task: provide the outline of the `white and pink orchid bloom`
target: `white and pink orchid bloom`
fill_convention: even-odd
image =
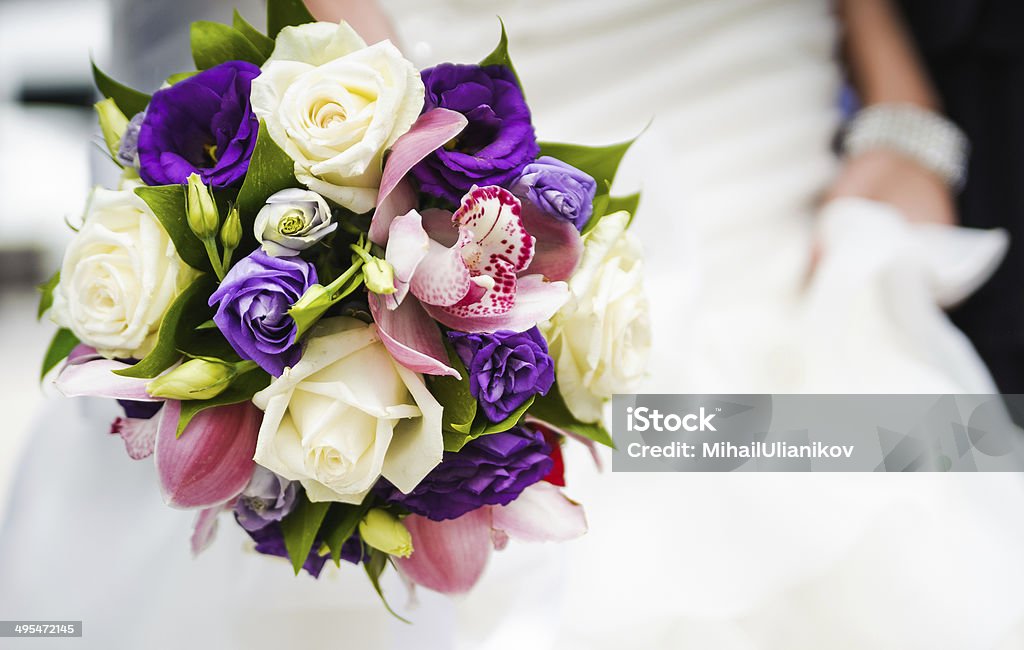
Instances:
[[[425,374],[459,376],[450,366],[436,321],[464,331],[525,330],[554,313],[567,300],[568,292],[564,283],[575,269],[582,251],[582,240],[573,225],[518,206],[514,219],[510,207],[519,201],[503,190],[485,188],[471,201],[476,207],[460,209],[458,224],[449,212],[425,210],[418,225],[412,214],[417,196],[407,174],[417,163],[459,134],[467,124],[465,116],[439,107],[421,115],[408,132],[395,142],[387,158],[369,234],[371,241],[387,249],[386,257],[395,269],[397,293],[386,297],[370,296],[370,308],[388,350],[397,361],[409,369]],[[414,281],[416,300],[405,300]],[[445,273],[456,279],[454,285],[445,285]],[[509,242],[501,245],[503,227]],[[425,300],[416,294],[418,290],[429,297]],[[392,231],[400,234],[393,242]]]
[[[492,548],[503,549],[510,538],[525,541],[566,541],[586,534],[587,525],[583,508],[563,495],[557,486],[542,481],[527,487],[516,500],[505,506],[485,506],[455,519],[437,522],[418,515],[411,515],[402,520],[412,536],[414,550],[409,558],[395,558],[399,571],[411,582],[444,594],[458,594],[468,592],[482,575]]]
[[[233,500],[246,486],[254,470],[253,458],[262,412],[248,402],[205,409],[193,417],[180,436],[176,436],[182,402],[151,397],[144,388],[152,380],[119,376],[114,371],[131,367],[127,363],[102,358],[91,348],[80,346],[74,349],[54,381],[57,389],[67,397],[82,396],[164,403],[163,408],[152,419],[117,418],[111,431],[122,436],[130,457],[139,459],[154,455],[165,501],[170,505],[182,508],[207,508]]]
[[[395,268],[396,293],[392,294],[389,309],[396,309],[410,292],[420,301],[429,316],[448,327],[465,332],[523,331],[552,316],[569,299],[566,282],[551,282],[543,274],[525,274],[535,259],[536,238],[525,228],[520,201],[510,192],[497,186],[473,187],[463,199],[460,208],[452,215],[436,210],[419,213],[413,210],[392,220],[385,259]]]

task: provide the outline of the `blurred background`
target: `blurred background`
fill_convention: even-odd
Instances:
[[[94,99],[89,63],[90,55],[100,60],[107,57],[110,40],[110,4],[102,0],[4,0],[0,2],[0,196],[4,197],[0,214],[0,335],[0,355],[6,372],[0,373],[0,399],[4,407],[4,427],[0,437],[0,520],[7,502],[7,487],[30,425],[42,401],[38,362],[56,327],[47,320],[35,321],[38,294],[36,286],[47,279],[58,266],[70,232],[63,219],[74,221],[80,214],[90,189],[90,159],[100,159],[92,107]]]

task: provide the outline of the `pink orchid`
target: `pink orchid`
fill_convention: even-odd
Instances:
[[[513,502],[505,506],[485,506],[456,519],[437,522],[418,515],[410,515],[403,520],[413,539],[413,554],[408,558],[395,558],[399,571],[411,582],[442,593],[455,594],[468,592],[481,577],[492,548],[502,550],[510,538],[525,541],[565,541],[585,534],[587,525],[583,508],[563,495],[555,485],[542,481],[529,487]]]
[[[439,107],[422,115],[407,133],[394,143],[385,165],[376,208],[369,231],[371,241],[386,248],[386,259],[394,265],[397,293],[384,297],[370,295],[370,308],[384,344],[398,363],[423,374],[459,376],[449,364],[437,322],[464,331],[524,330],[551,316],[569,297],[566,283],[582,253],[582,239],[572,225],[521,207],[517,199],[501,188],[478,188],[469,194],[455,215],[439,210],[414,211],[416,194],[407,175],[414,165],[463,131],[467,123],[463,115]],[[415,299],[406,301],[410,289]]]
[[[523,331],[552,316],[568,300],[568,288],[564,282],[550,282],[541,274],[522,275],[534,260],[536,239],[525,229],[520,201],[508,191],[497,186],[475,187],[465,196],[459,209],[452,215],[439,210],[426,211],[423,215],[413,210],[392,220],[385,259],[395,268],[396,290],[388,307],[395,310],[411,291],[431,317],[449,328],[471,332],[490,332],[500,330]]]

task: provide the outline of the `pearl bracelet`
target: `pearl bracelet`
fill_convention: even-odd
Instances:
[[[937,113],[911,104],[877,104],[861,109],[846,127],[842,148],[847,158],[874,149],[884,148],[896,151],[912,159],[936,174],[953,189],[961,189],[965,181],[969,143],[962,131],[951,121]]]

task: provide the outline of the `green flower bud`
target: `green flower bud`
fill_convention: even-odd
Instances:
[[[407,558],[412,554],[413,548],[411,534],[398,518],[383,509],[376,508],[370,510],[359,523],[359,531],[361,539],[370,546],[391,555]]]
[[[221,241],[225,249],[232,250],[236,249],[240,242],[242,235],[242,227],[240,221],[239,212],[237,206],[232,206],[228,213],[220,232]]]
[[[98,115],[100,127],[107,147],[112,156],[117,156],[121,140],[128,125],[128,119],[118,107],[114,100],[107,98],[93,105]]]
[[[370,256],[365,262],[362,269],[364,276],[364,283],[368,290],[377,294],[393,294],[396,290],[394,283],[394,274],[392,265],[381,258]]]
[[[238,373],[234,364],[211,359],[193,358],[171,371],[158,377],[147,384],[146,389],[151,396],[181,400],[203,400],[213,398],[225,390]]]
[[[209,240],[216,236],[220,220],[218,209],[211,190],[202,181],[198,174],[192,172],[187,179],[187,199],[186,208],[188,224],[194,233],[202,240]]]

